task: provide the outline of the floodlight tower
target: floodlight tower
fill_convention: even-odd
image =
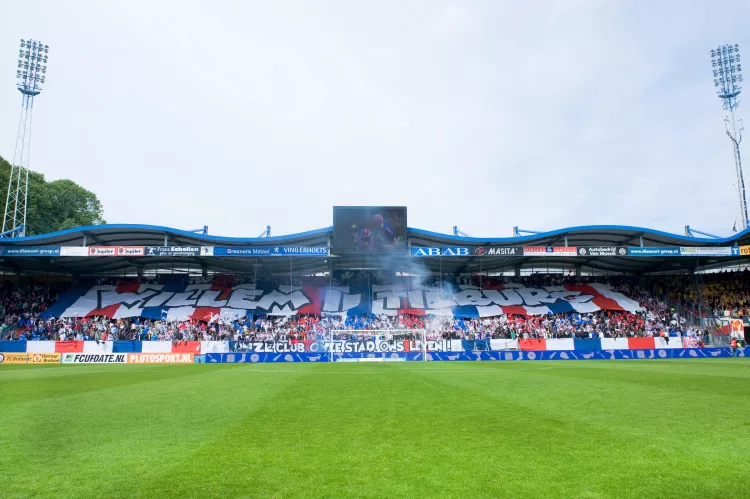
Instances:
[[[747,229],[750,225],[748,214],[747,200],[740,151],[743,128],[742,121],[735,118],[736,110],[739,104],[738,97],[741,91],[743,78],[741,73],[742,69],[740,61],[739,45],[722,45],[711,51],[714,82],[718,95],[722,101],[722,106],[725,111],[725,130],[733,145],[734,157],[737,180],[737,188],[743,222],[743,229]]]
[[[22,95],[21,111],[16,142],[7,192],[2,230],[0,237],[24,236],[26,232],[26,222],[29,176],[29,166],[31,143],[32,115],[33,111],[34,97],[40,94],[46,79],[48,46],[39,41],[21,39],[16,76],[19,81],[16,86]]]

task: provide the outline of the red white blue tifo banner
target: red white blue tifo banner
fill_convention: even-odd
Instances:
[[[101,316],[112,318],[139,317],[167,321],[227,319],[256,315],[288,316],[297,314],[350,316],[368,314],[405,315],[435,315],[465,318],[490,317],[506,314],[539,315],[571,312],[586,313],[606,310],[636,312],[641,309],[637,302],[603,284],[551,286],[534,288],[514,283],[492,284],[490,289],[470,285],[437,287],[400,285],[344,286],[319,286],[311,283],[300,286],[283,285],[266,287],[249,284],[226,286],[214,284],[175,284],[161,285],[130,283],[117,286],[104,285],[81,289],[67,293],[41,315],[46,317],[78,317]]]

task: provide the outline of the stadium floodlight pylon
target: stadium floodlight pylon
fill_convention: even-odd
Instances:
[[[49,46],[39,41],[21,39],[16,76],[18,80],[17,87],[22,95],[21,110],[5,205],[3,226],[0,237],[25,236],[28,194],[32,122],[34,98],[42,92],[42,86],[46,81],[46,77]]]
[[[732,45],[722,45],[711,51],[714,82],[719,97],[722,101],[722,106],[725,111],[725,130],[733,145],[735,168],[737,179],[737,188],[744,230],[750,226],[750,220],[748,216],[747,198],[740,152],[743,128],[741,120],[736,120],[736,110],[739,104],[738,96],[741,92],[743,79],[740,53],[738,44]]]

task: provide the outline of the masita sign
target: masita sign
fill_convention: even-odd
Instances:
[[[468,257],[473,256],[490,257],[495,256],[502,257],[523,256],[523,247],[493,246],[482,246],[480,247],[411,247],[411,257]]]
[[[123,364],[127,363],[127,354],[124,353],[120,354],[85,354],[71,353],[62,355],[62,364]]]

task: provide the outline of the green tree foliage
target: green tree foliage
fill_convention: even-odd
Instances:
[[[44,175],[30,170],[27,215],[27,235],[42,234],[75,227],[101,224],[106,223],[104,219],[101,204],[96,195],[70,180],[57,180],[49,182],[45,179]],[[5,203],[11,168],[10,162],[0,157],[0,213],[4,213]]]

